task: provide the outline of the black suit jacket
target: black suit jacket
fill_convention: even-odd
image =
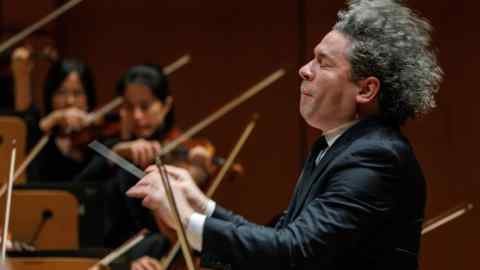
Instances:
[[[206,219],[203,236],[202,264],[207,267],[215,268],[248,269],[398,269],[406,270],[417,269],[417,262],[421,229],[424,214],[425,200],[425,182],[420,167],[408,142],[401,134],[398,127],[390,126],[378,119],[367,119],[361,121],[346,131],[331,147],[323,157],[313,173],[300,177],[288,209],[274,228],[256,225],[218,206],[212,216]]]

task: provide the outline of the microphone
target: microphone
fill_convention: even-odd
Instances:
[[[31,239],[28,243],[28,245],[35,246],[36,243],[40,235],[40,234],[44,227],[47,221],[53,218],[54,214],[53,213],[50,209],[46,209],[42,211],[41,220],[39,224],[37,225],[34,233]]]

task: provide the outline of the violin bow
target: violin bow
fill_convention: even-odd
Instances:
[[[13,178],[13,182],[15,182],[18,178],[21,175],[31,162],[39,153],[44,147],[47,143],[50,137],[49,133],[42,136],[42,137],[33,148],[17,169],[15,171]],[[0,191],[0,197],[2,197],[5,193],[7,189],[7,185],[6,183],[1,186]]]
[[[74,7],[84,0],[70,0],[70,1],[61,6],[43,18],[12,37],[0,45],[0,53],[8,49],[32,33],[37,30],[54,20],[58,17]]]
[[[473,205],[472,203],[464,203],[460,205],[455,207],[436,217],[427,221],[423,227],[421,234],[424,235],[458,218],[463,215],[472,210],[474,206]]]
[[[182,134],[177,138],[166,145],[161,149],[160,155],[164,155],[168,153],[177,147],[182,143],[190,138],[220,118],[252,97],[257,94],[282,77],[285,73],[284,69],[279,69],[267,77],[244,92],[239,96],[235,98],[207,117],[192,127]]]
[[[96,121],[115,109],[116,108],[123,103],[123,97],[116,97],[111,101],[106,104],[101,108],[96,111],[89,114],[89,119],[88,124],[90,124]],[[167,66],[163,69],[164,74],[168,76],[169,75],[176,71],[180,68],[189,63],[191,59],[190,55],[186,54]]]
[[[170,181],[168,177],[168,174],[164,166],[160,155],[158,155],[156,159],[156,166],[158,167],[159,171],[164,187],[166,196],[168,200],[171,212],[172,212],[175,221],[176,229],[177,234],[187,266],[187,270],[196,270],[193,262],[193,257],[190,245],[189,245],[187,237],[181,221],[180,216],[175,200],[172,188],[171,189]]]
[[[114,110],[116,108],[123,103],[123,97],[117,97],[112,100],[103,106],[99,109],[93,112],[88,114],[88,118],[87,125],[91,124],[103,117],[107,114]]]
[[[163,68],[163,73],[167,76],[171,75],[173,73],[185,65],[191,62],[191,58],[189,54],[186,54],[178,59],[174,62],[167,66]]]
[[[148,231],[149,230],[143,229],[133,237],[128,240],[119,247],[107,255],[94,265],[88,269],[101,269],[102,266],[106,267],[107,266],[121,256],[128,251],[133,247],[143,240],[148,232]]]
[[[8,231],[10,216],[12,191],[14,178],[14,173],[16,154],[16,144],[15,139],[12,143],[13,148],[12,149],[10,162],[9,179],[8,183],[7,196],[4,221],[3,228],[1,243],[0,259],[1,263],[6,261],[6,248]]]
[[[212,183],[209,187],[206,193],[207,197],[211,198],[214,194],[232,165],[234,164],[234,162],[240,151],[251,134],[256,124],[258,117],[259,116],[255,114],[245,128],[242,134],[232,150],[229,155],[226,161],[215,178]],[[177,254],[180,248],[180,243],[176,242],[174,246],[170,250],[167,256],[163,261],[163,268],[167,270],[170,266]]]
[[[49,133],[42,136],[42,137],[32,149],[25,159],[23,161],[15,172],[14,177],[14,181],[16,181],[20,175],[24,172],[27,167],[46,145],[50,137]],[[101,108],[94,112],[90,114],[91,123],[96,120],[113,110],[123,102],[123,98],[119,97],[113,100],[105,105]],[[4,196],[6,189],[6,183],[0,189],[0,197]]]
[[[84,0],[71,0],[58,8],[37,22],[18,33],[0,45],[0,53],[8,49],[32,33],[52,21],[77,5]],[[15,172],[13,180],[14,181],[22,174],[25,169],[29,164],[43,148],[49,140],[49,135],[44,135],[34,147],[25,160],[21,164],[19,168]],[[5,183],[0,189],[0,197],[4,195],[7,188],[7,186]]]
[[[229,155],[226,161],[210,186],[206,194],[208,197],[212,197],[218,187],[226,174],[232,165],[238,154],[255,127],[258,116],[254,115],[242,134],[240,138]],[[134,165],[122,157],[113,152],[109,148],[97,141],[94,141],[88,145],[98,153],[125,170],[140,178],[144,177],[145,173]],[[164,269],[168,269],[173,260],[180,249],[180,242],[177,242],[174,247],[170,250],[166,259],[163,263]],[[164,170],[160,170],[161,173]],[[103,263],[97,263],[103,265]],[[157,161],[157,166],[159,165]],[[161,174],[162,178],[163,174]]]

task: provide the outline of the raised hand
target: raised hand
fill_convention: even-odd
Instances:
[[[162,270],[164,269],[158,260],[155,259],[148,256],[144,256],[132,262],[131,266],[131,270]]]
[[[15,98],[15,109],[19,111],[23,111],[27,109],[31,106],[32,102],[31,87],[31,75],[33,68],[33,62],[31,58],[31,50],[25,47],[20,47],[15,50],[12,55],[11,63],[11,67],[14,80]]]
[[[86,111],[73,107],[65,109],[57,110],[52,112],[40,121],[40,128],[45,132],[49,132],[54,126],[59,126],[65,131],[74,131],[82,129],[90,123],[90,117]]]
[[[20,47],[16,49],[15,49],[11,57],[11,67],[13,75],[15,79],[22,79],[28,80],[30,79],[30,75],[33,68],[33,62],[31,57],[32,53],[27,47]]]
[[[193,212],[204,213],[208,200],[204,194],[198,189],[188,171],[181,168],[165,165],[166,169],[174,195],[179,212],[182,224],[185,226]],[[161,220],[171,228],[175,229],[175,222],[172,215],[161,178],[157,167],[151,166],[146,169],[147,175],[138,182],[137,184],[127,191],[127,196],[143,199],[142,203],[146,207],[152,210],[157,217],[161,218]]]
[[[160,152],[161,148],[160,144],[156,141],[148,141],[144,139],[138,139],[133,141],[119,143],[113,147],[113,151],[121,156],[126,158],[130,160],[141,167],[144,168],[153,163],[156,157]]]

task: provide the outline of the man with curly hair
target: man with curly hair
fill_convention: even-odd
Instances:
[[[182,220],[193,248],[201,253],[203,265],[213,268],[217,266],[235,269],[417,269],[420,237],[426,197],[425,180],[410,144],[400,131],[400,126],[408,119],[427,112],[435,106],[434,97],[442,78],[442,72],[430,47],[430,25],[399,1],[389,0],[350,0],[346,10],[339,12],[338,21],[314,49],[313,58],[299,70],[301,82],[300,113],[309,125],[324,132],[312,148],[296,187],[288,209],[273,228],[253,224],[221,207],[200,192],[189,175],[183,169],[168,167]],[[131,196],[144,198],[144,205],[150,208],[169,225],[173,223],[157,169],[150,167],[147,176],[127,193]]]

